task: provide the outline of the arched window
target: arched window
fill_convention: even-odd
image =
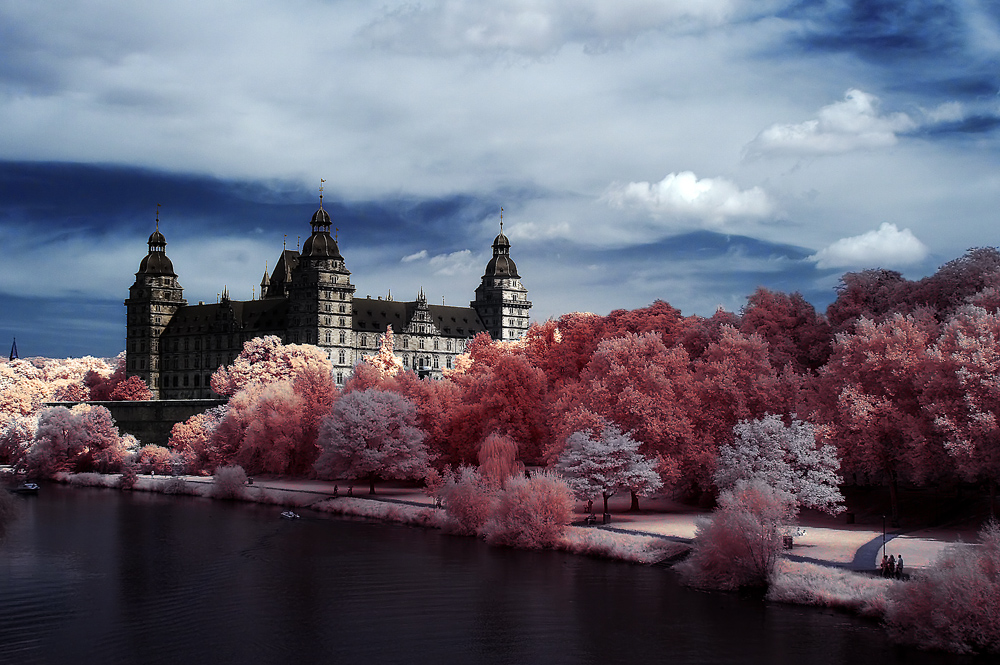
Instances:
[[[423,350],[425,347],[425,340],[421,337],[418,341],[418,345],[419,349]]]
[[[339,353],[339,364],[345,364],[346,360],[346,355],[344,350],[340,350]]]
[[[342,372],[338,372],[337,375],[337,383],[341,385],[344,383],[343,374]]]
[[[433,366],[435,369],[439,368],[439,360],[438,356],[434,356],[433,361]]]
[[[339,342],[342,344],[346,343],[346,333],[344,332],[340,332],[339,338]]]
[[[434,350],[438,350],[439,348],[439,340],[437,339],[436,338],[433,342],[433,346]]]
[[[365,335],[361,335],[360,340],[360,345],[363,347],[367,346],[367,336]]]
[[[332,332],[330,331],[326,331],[325,336],[325,343],[330,344],[332,343]]]

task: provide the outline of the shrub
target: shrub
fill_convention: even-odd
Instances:
[[[1000,525],[992,521],[980,534],[981,546],[956,545],[946,549],[930,568],[917,574],[909,583],[896,585],[889,597],[887,619],[890,635],[899,642],[910,643],[926,648],[940,649],[962,653],[1000,653]]]
[[[491,515],[496,492],[480,475],[473,467],[461,467],[446,480],[439,494],[443,501],[447,515],[452,518],[457,526],[454,531],[466,535],[477,535]]]
[[[213,485],[211,494],[214,498],[229,499],[241,499],[245,498],[247,477],[243,468],[239,466],[218,467],[213,477]]]
[[[701,520],[698,524],[691,556],[676,567],[687,584],[704,588],[733,589],[744,587],[766,587],[775,569],[780,549],[783,527],[792,517],[793,500],[785,493],[773,489],[759,481],[738,481],[733,489],[722,493],[719,498],[720,505],[711,520]]]
[[[489,544],[529,548],[555,547],[559,544],[571,519],[574,497],[571,488],[558,476],[548,472],[540,472],[529,478],[516,476],[508,480],[500,493],[492,515],[482,528],[482,533]]]
[[[131,463],[123,464],[119,486],[119,488],[123,490],[129,490],[133,488],[138,476],[137,470],[135,465]]]

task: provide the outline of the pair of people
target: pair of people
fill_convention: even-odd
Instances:
[[[903,559],[902,555],[899,555],[898,559],[893,555],[889,555],[887,558],[884,554],[880,567],[881,576],[888,578],[894,578],[898,579],[902,577],[903,571]]]

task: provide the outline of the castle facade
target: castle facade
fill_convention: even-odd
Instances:
[[[311,234],[298,251],[283,250],[271,274],[263,274],[260,299],[235,302],[225,291],[218,303],[189,305],[183,297],[183,289],[165,251],[166,239],[157,227],[148,239],[148,253],[141,261],[126,304],[126,375],[141,377],[149,387],[155,399],[184,399],[217,397],[210,387],[210,376],[220,366],[232,363],[248,339],[276,334],[285,343],[312,344],[324,350],[332,363],[335,382],[342,386],[351,373],[353,365],[377,350],[388,325],[394,331],[394,351],[406,367],[426,377],[440,377],[476,334],[487,331],[495,341],[520,339],[528,329],[531,304],[510,254],[510,244],[502,229],[493,242],[493,253],[469,308],[429,304],[422,290],[413,302],[355,297],[355,287],[335,239],[330,235],[331,219],[321,202],[311,221]]]

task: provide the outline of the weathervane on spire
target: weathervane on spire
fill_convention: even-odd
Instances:
[[[500,228],[501,234],[503,231],[503,208],[501,205],[500,212]]]
[[[157,203],[156,216],[156,222],[155,220],[156,225],[156,229],[158,232],[158,224],[159,210],[162,204]]]
[[[320,181],[321,183],[319,189],[320,207],[321,211],[323,208],[323,198],[324,184],[326,180],[321,178]]]

